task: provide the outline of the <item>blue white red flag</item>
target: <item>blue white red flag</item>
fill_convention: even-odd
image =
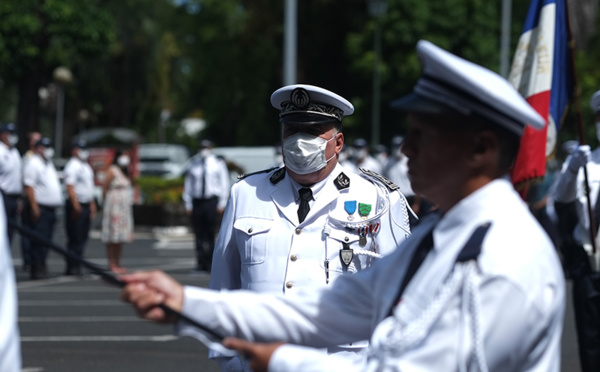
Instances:
[[[527,126],[521,141],[521,148],[511,175],[513,184],[518,185],[530,180],[544,176],[545,172],[546,156],[552,153],[556,145],[558,130],[573,92],[573,82],[569,42],[569,33],[567,19],[566,0],[532,0],[522,33],[514,57],[509,78],[511,83],[542,117],[547,118],[547,124],[544,130],[537,131]]]

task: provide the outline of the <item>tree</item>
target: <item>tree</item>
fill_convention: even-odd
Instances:
[[[17,85],[18,95],[17,122],[20,134],[24,139],[27,132],[39,129],[39,99],[38,90],[49,82],[52,70],[59,65],[71,66],[85,62],[105,49],[110,43],[113,37],[111,16],[103,8],[100,0],[81,1],[77,0],[3,0],[0,4],[0,74],[6,83]]]

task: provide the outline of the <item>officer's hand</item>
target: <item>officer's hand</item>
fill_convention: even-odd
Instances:
[[[220,216],[221,215],[224,213],[224,208],[220,207],[217,207],[217,212]]]
[[[164,304],[176,311],[181,312],[183,301],[183,286],[162,271],[151,271],[149,272],[138,272],[119,276],[119,279],[127,283],[121,292],[121,299],[126,302],[131,303],[137,311],[140,317],[150,320],[162,323],[173,323],[177,320],[176,317],[168,315],[157,305]]]
[[[33,221],[37,221],[40,217],[41,216],[41,212],[39,208],[40,207],[34,206],[36,207],[32,207],[32,217]]]
[[[226,338],[223,342],[224,346],[230,349],[236,350],[245,355],[250,361],[250,367],[255,372],[268,372],[268,365],[272,355],[278,347],[284,344],[283,342],[263,344],[265,343],[255,343],[235,338]]]
[[[573,152],[570,159],[568,164],[568,168],[571,172],[576,173],[580,167],[584,165],[590,160],[591,152],[590,146],[586,145],[579,145]]]

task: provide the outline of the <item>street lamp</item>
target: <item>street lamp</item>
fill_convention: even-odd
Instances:
[[[55,134],[55,149],[59,157],[62,155],[62,142],[63,132],[64,112],[65,86],[73,81],[73,77],[71,71],[67,67],[59,66],[53,72],[53,78],[57,86],[57,100]]]
[[[373,72],[373,77],[372,98],[373,100],[371,122],[371,148],[374,148],[380,141],[380,124],[381,88],[380,65],[382,50],[381,41],[381,18],[387,11],[387,0],[367,0],[368,10],[371,16],[375,18],[374,43],[374,55],[375,53]]]

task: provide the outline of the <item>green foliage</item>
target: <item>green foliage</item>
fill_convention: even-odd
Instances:
[[[172,203],[177,204],[182,203],[182,198],[184,179],[180,178],[167,180],[159,177],[144,176],[136,179],[136,186],[139,188],[142,198],[144,204],[153,205],[158,205],[168,203]]]

